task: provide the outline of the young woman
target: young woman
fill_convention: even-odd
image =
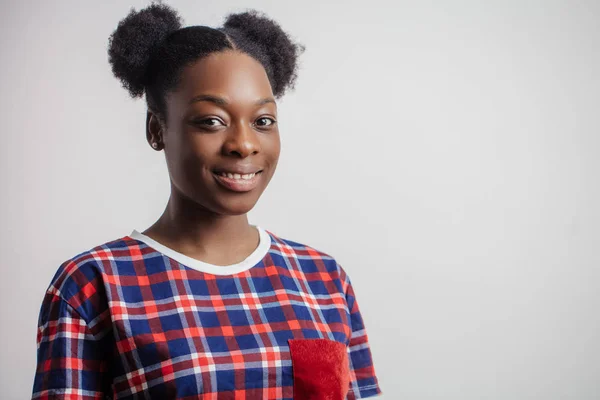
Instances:
[[[345,399],[371,397],[380,393],[365,329],[349,277],[334,258],[311,247],[282,238],[248,222],[247,216],[274,174],[280,152],[276,99],[293,85],[297,71],[297,59],[304,47],[293,42],[277,23],[255,11],[229,15],[221,28],[194,26],[182,28],[178,14],[166,5],[154,4],[123,19],[109,40],[109,59],[114,73],[133,97],[145,95],[148,107],[146,137],[151,148],[165,153],[172,191],[165,211],[152,226],[82,252],[61,264],[46,293],[39,316],[37,369],[33,389],[33,398],[122,399]]]

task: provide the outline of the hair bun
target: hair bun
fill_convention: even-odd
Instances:
[[[117,28],[109,38],[108,54],[113,73],[122,83],[123,87],[127,89],[132,97],[138,97],[143,95],[146,81],[146,74],[153,52],[168,34],[179,29],[182,25],[182,21],[177,12],[166,4],[153,4],[137,12],[132,8],[127,17],[120,21]]]
[[[231,14],[226,17],[223,27],[226,29],[231,29],[239,32],[252,42],[259,44],[266,56],[268,57],[273,80],[273,91],[276,96],[282,96],[287,87],[293,87],[297,74],[297,58],[305,49],[303,45],[299,44],[293,42],[288,34],[281,28],[279,24],[262,13],[255,10],[249,10],[245,12]]]

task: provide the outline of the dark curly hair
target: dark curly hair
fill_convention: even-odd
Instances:
[[[303,45],[293,42],[289,35],[274,21],[255,10],[231,14],[226,17],[222,27],[192,26],[182,28],[182,20],[176,11],[166,4],[154,3],[139,11],[131,10],[110,36],[108,50],[109,60],[114,74],[133,97],[141,97],[145,92],[148,109],[164,118],[165,112],[165,94],[178,84],[180,74],[183,67],[212,53],[229,49],[241,51],[249,55],[261,63],[267,73],[275,98],[281,98],[288,88],[294,88],[298,67],[297,58],[305,49]]]

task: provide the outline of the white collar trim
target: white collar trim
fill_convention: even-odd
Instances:
[[[256,249],[244,260],[239,263],[224,266],[216,265],[204,262],[185,255],[170,248],[141,233],[135,229],[132,232],[129,236],[144,243],[155,250],[169,257],[186,266],[199,271],[216,275],[230,275],[245,271],[251,268],[260,262],[267,254],[271,246],[271,237],[265,230],[257,226],[255,226],[259,233],[260,241]]]

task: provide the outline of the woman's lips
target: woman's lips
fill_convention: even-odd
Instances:
[[[221,173],[213,172],[213,175],[218,183],[230,190],[237,192],[246,192],[254,189],[258,184],[262,171],[260,171],[254,174],[247,174],[245,175],[229,173]]]

